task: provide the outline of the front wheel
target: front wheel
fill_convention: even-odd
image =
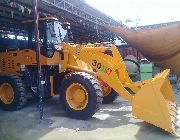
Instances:
[[[85,120],[88,119],[98,111],[101,103],[102,103],[102,90],[100,85],[98,81],[93,77],[89,74],[82,72],[77,72],[66,76],[66,77],[63,81],[60,89],[60,98],[64,108],[68,115],[73,118]]]

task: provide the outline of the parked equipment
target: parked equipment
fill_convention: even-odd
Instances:
[[[149,79],[153,77],[153,70],[154,64],[146,59],[144,58],[145,59],[141,59],[140,64],[140,75],[141,81],[143,81]]]
[[[139,73],[139,69],[140,67],[138,61],[136,57],[132,55],[127,55],[124,59],[124,60],[126,67],[128,73],[131,74],[135,74]]]
[[[56,94],[60,94],[61,101],[67,113],[72,117],[78,119],[89,119],[99,108],[101,103],[110,103],[114,101],[119,93],[122,97],[132,103],[132,112],[134,116],[163,129],[176,136],[175,127],[176,107],[174,93],[173,95],[173,90],[167,77],[170,70],[166,70],[158,74],[154,78],[138,83],[134,83],[130,78],[126,70],[126,67],[121,56],[120,55],[118,49],[113,45],[109,47],[91,45],[87,46],[83,45],[72,45],[61,42],[62,38],[61,29],[64,30],[58,21],[48,19],[43,21],[44,29],[40,34],[42,43],[41,46],[41,56],[42,72],[44,84],[44,97],[54,96]],[[33,47],[33,41],[28,38],[28,44],[32,44],[29,48],[18,48],[12,49],[6,48],[0,54],[0,106],[5,110],[16,110],[22,108],[26,103],[29,96],[37,96],[37,70],[35,52]]]

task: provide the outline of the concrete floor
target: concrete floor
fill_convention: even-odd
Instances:
[[[44,121],[40,123],[38,118],[39,114],[37,106],[37,103],[30,102],[25,108],[19,111],[13,112],[7,112],[0,110],[0,140],[77,140],[109,140],[113,139],[114,140],[118,139],[127,140],[172,140],[177,139],[168,133],[154,126],[133,117],[131,113],[132,108],[131,108],[130,104],[119,97],[113,104],[107,105],[102,105],[101,109],[94,115],[92,119],[85,121],[72,119],[67,117],[65,112],[63,111],[57,96],[45,102],[45,108]],[[177,100],[180,104],[180,93],[176,94]],[[177,128],[177,131],[180,135],[180,128]]]

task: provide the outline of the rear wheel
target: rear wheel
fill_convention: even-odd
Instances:
[[[78,119],[82,119],[84,120],[88,119],[99,110],[100,105],[102,102],[102,91],[101,87],[96,79],[90,75],[86,73],[82,72],[78,72],[69,75],[63,80],[60,92],[60,98],[66,111],[70,117]]]
[[[27,100],[26,96],[25,87],[23,82],[20,77],[14,75],[10,75],[8,76],[1,76],[0,85],[0,107],[4,110],[9,110],[11,111],[21,109],[26,104]]]

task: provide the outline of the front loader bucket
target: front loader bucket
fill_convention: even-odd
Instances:
[[[167,131],[176,136],[177,136],[175,129],[176,113],[176,106],[174,94],[170,82],[167,77],[169,73],[170,70],[166,70],[159,74],[158,74],[153,78],[144,82],[141,87],[141,88],[136,94],[132,102],[133,115],[145,121],[163,129]]]

